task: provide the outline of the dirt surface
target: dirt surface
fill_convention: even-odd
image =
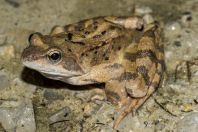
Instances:
[[[93,89],[99,86],[73,86],[57,81],[47,79],[35,71],[23,67],[21,63],[20,57],[23,50],[28,44],[27,40],[29,35],[34,32],[40,32],[47,35],[55,25],[64,25],[88,18],[99,16],[113,15],[118,16],[126,16],[135,14],[141,16],[152,15],[155,20],[159,21],[163,29],[163,42],[165,47],[166,65],[166,73],[163,84],[151,98],[137,111],[136,115],[132,116],[132,114],[128,115],[118,127],[118,131],[123,132],[156,132],[160,131],[165,132],[185,132],[188,130],[194,132],[198,129],[198,69],[198,38],[198,0],[148,0],[56,0],[1,0],[0,3],[0,131],[17,132],[90,132],[112,132],[117,131],[112,129],[113,117],[116,107],[108,102],[104,101],[91,102],[90,99],[93,93]]]

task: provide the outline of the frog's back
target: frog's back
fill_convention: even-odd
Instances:
[[[139,39],[142,34],[142,33],[139,29],[139,31],[135,28],[135,24],[132,24],[133,27],[129,28],[126,28],[127,24],[123,22],[127,20],[126,19],[130,21],[131,17],[96,17],[98,18],[89,19],[81,21],[75,24],[68,25],[64,27],[66,33],[70,34],[70,41],[79,45],[78,46],[77,48],[73,48],[79,57],[82,62],[86,63],[86,66],[89,62],[90,66],[90,67],[96,65],[104,63],[106,63],[114,61],[119,61],[120,56],[124,53],[125,48],[132,44],[132,42],[137,41],[137,39]]]

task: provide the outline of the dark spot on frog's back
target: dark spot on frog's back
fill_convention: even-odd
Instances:
[[[101,35],[97,35],[93,36],[93,39],[97,39],[101,37]]]
[[[95,31],[98,27],[97,25],[94,25],[93,29],[94,28]]]
[[[109,68],[118,69],[122,67],[122,65],[117,63],[114,63],[114,64],[107,66],[104,68]]]
[[[147,57],[153,62],[157,61],[157,58],[155,53],[151,50],[140,50],[135,53],[132,53],[126,52],[124,56],[124,58],[130,61],[135,61],[137,59],[143,58]]]
[[[122,74],[121,73],[121,77],[120,75],[119,81],[127,80],[131,80],[131,79],[135,80],[138,76],[138,74],[136,73],[126,72]]]
[[[91,33],[89,31],[85,31],[84,34],[87,35]]]
[[[127,52],[124,54],[124,58],[127,60],[131,61],[135,61],[136,59],[136,53],[131,53]]]
[[[65,61],[63,67],[68,70],[71,71],[81,71],[82,70],[80,66],[78,64],[74,58],[70,57],[66,58],[65,57]]]
[[[102,31],[101,34],[104,35],[106,34],[106,31]]]
[[[143,77],[146,85],[150,85],[150,78],[148,74],[148,68],[147,70],[145,66],[138,66],[137,68],[137,72],[141,74]]]

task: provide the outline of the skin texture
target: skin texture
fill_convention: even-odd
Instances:
[[[63,27],[57,26],[53,28],[50,35],[44,35],[37,33],[32,34],[29,39],[30,45],[23,51],[22,58],[23,64],[28,67],[36,70],[40,72],[45,76],[52,79],[58,80],[75,85],[82,85],[98,83],[105,83],[105,89],[104,89],[108,101],[119,105],[120,109],[118,110],[119,114],[114,123],[114,128],[116,128],[121,120],[129,113],[139,108],[152,93],[156,90],[163,75],[164,69],[164,57],[163,46],[160,39],[160,29],[157,23],[146,25],[144,24],[142,19],[137,17],[100,17],[96,18],[84,20],[74,24],[67,25]]]

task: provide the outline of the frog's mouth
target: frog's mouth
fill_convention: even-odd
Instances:
[[[72,74],[68,75],[70,74],[60,73],[59,71],[59,73],[48,71],[50,72],[44,71],[37,71],[39,72],[43,75],[49,78],[50,78],[54,79],[59,80],[59,78],[70,78],[76,76],[81,76],[79,75],[70,75]]]
[[[49,78],[57,80],[60,80],[60,78],[68,78],[82,75],[82,73],[78,72],[71,71],[67,71],[66,69],[56,66],[45,66],[29,62],[27,62],[23,61],[23,64],[27,67],[29,68],[37,71],[46,77]]]

